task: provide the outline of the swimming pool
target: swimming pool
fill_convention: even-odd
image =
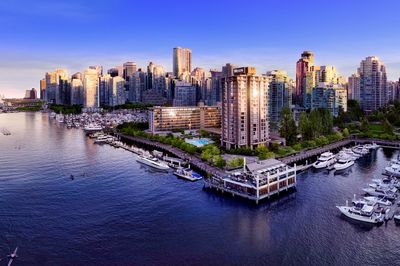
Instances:
[[[203,146],[208,144],[213,143],[213,141],[207,138],[202,138],[198,139],[185,139],[185,143],[186,142],[193,145],[197,147],[203,147]]]

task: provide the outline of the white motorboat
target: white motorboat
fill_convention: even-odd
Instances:
[[[370,151],[362,146],[355,146],[352,150],[353,152],[362,156],[368,154],[369,152]]]
[[[367,204],[359,203],[358,203],[354,206],[336,206],[341,212],[341,213],[350,218],[355,220],[369,223],[373,223],[375,224],[383,222],[384,217],[383,217],[381,213],[378,213],[374,211],[374,206],[372,206]]]
[[[346,157],[346,155],[350,157],[351,159],[355,160],[361,157],[362,156],[358,154],[353,152],[352,150],[347,148],[344,148],[339,152],[338,157]]]
[[[389,166],[385,167],[385,168],[384,172],[389,175],[397,177],[400,177],[400,163],[398,162],[391,162]]]
[[[314,168],[319,169],[331,166],[332,164],[336,163],[337,160],[334,154],[330,152],[323,152],[318,159],[313,165]]]
[[[191,169],[189,168],[185,168],[181,167],[174,171],[174,173],[175,175],[182,178],[192,181],[196,181],[202,179],[202,176],[195,172]]]
[[[398,214],[395,214],[393,218],[395,219],[393,220],[397,223],[400,223],[400,213],[396,213]]]
[[[96,124],[89,124],[84,127],[84,131],[89,132],[101,131],[102,129],[102,127],[100,125]]]
[[[167,164],[152,156],[144,156],[138,155],[136,161],[137,159],[137,162],[141,163],[156,169],[161,170],[168,171],[170,168]]]
[[[393,203],[389,200],[385,198],[378,197],[372,196],[367,196],[363,198],[365,199],[364,200],[373,204],[378,204],[386,206],[391,206],[392,204]]]
[[[94,142],[97,143],[105,143],[113,140],[113,137],[111,136],[105,135],[101,135],[99,136],[98,136]]]
[[[390,200],[392,200],[396,199],[396,194],[388,190],[385,190],[377,188],[378,189],[372,188],[364,188],[363,191],[367,194],[373,196],[382,197],[386,198]]]
[[[333,166],[335,170],[343,170],[348,168],[354,165],[354,160],[348,157],[342,157],[344,158],[340,158]]]

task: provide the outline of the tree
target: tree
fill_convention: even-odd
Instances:
[[[368,119],[364,117],[361,122],[361,124],[360,128],[361,132],[365,132],[365,133],[369,131],[369,124]]]
[[[343,133],[343,137],[348,137],[349,136],[349,132],[348,128],[344,128]]]
[[[279,132],[281,137],[285,138],[287,145],[291,145],[295,143],[297,134],[297,129],[293,115],[290,109],[291,108],[286,107],[284,108],[283,108],[281,112],[281,116]]]
[[[302,136],[303,140],[309,140],[313,138],[313,134],[312,129],[310,123],[309,117],[307,113],[301,113],[299,123],[299,130]]]
[[[384,133],[389,135],[393,135],[393,128],[392,126],[386,118],[383,121],[383,125],[382,123]]]

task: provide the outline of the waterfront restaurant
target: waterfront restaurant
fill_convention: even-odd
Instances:
[[[292,167],[276,159],[269,159],[265,160],[259,161],[245,165],[242,171],[235,172],[225,177],[214,177],[204,180],[206,186],[230,193],[234,196],[238,196],[256,201],[258,204],[258,201],[287,190],[296,186],[296,165]]]

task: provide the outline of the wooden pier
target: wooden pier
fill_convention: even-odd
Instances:
[[[161,143],[150,140],[145,138],[129,136],[118,133],[114,134],[121,140],[126,140],[143,145],[151,147],[158,150],[161,150],[178,158],[187,162],[192,166],[208,174],[213,175],[219,177],[223,177],[226,175],[225,172],[215,167],[211,166],[204,162],[197,156],[188,154],[177,148],[171,145]]]
[[[317,156],[325,152],[334,150],[351,144],[355,145],[359,144],[372,143],[376,143],[382,147],[389,148],[400,149],[400,141],[383,140],[371,138],[361,138],[351,137],[346,139],[333,143],[320,147],[304,151],[284,157],[278,159],[285,163],[289,164],[305,160],[312,157]]]

